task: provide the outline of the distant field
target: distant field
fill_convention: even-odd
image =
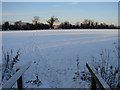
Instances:
[[[91,56],[97,56],[101,50],[106,48],[109,49],[113,49],[114,47],[113,43],[115,42],[118,43],[118,30],[48,30],[43,30],[41,31],[37,30],[35,31],[3,31],[2,34],[2,44],[3,50],[7,52],[7,51],[12,49],[15,53],[19,48],[20,50],[20,60],[19,64],[21,65],[28,61],[36,62],[38,63],[33,63],[29,70],[25,73],[24,77],[25,81],[26,81],[32,78],[33,79],[35,73],[39,74],[40,78],[42,81],[42,85],[38,86],[41,88],[42,87],[47,87],[56,88],[54,87],[60,88],[58,87],[67,88],[74,88],[85,87],[85,83],[83,81],[79,86],[78,82],[73,82],[72,78],[74,75],[75,70],[76,72],[76,60],[78,56],[80,59],[80,69],[83,70],[86,62],[91,60]],[[117,65],[118,62],[113,61],[111,60],[112,65]],[[35,87],[34,85],[30,85],[26,84],[25,86],[31,87]]]

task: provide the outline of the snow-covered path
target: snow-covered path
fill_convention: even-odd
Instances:
[[[2,32],[2,46],[5,51],[7,51],[11,49],[13,49],[13,51],[17,51],[19,48],[21,53],[20,58],[21,61],[18,63],[22,64],[28,61],[33,61],[32,65],[28,71],[27,71],[24,76],[26,82],[30,79],[34,79],[35,75],[39,75],[42,82],[42,84],[38,87],[50,87],[55,88],[55,87],[59,88],[60,87],[64,88],[81,87],[85,87],[80,81],[79,83],[73,82],[73,77],[76,70],[76,60],[78,56],[80,59],[80,66],[81,70],[84,68],[85,62],[89,61],[91,56],[96,55],[98,54],[101,49],[108,48],[114,48],[113,43],[118,41],[118,31],[116,30],[68,30],[69,31],[65,30],[62,31],[58,30],[54,31],[54,30],[49,31],[45,30],[41,31],[37,30],[39,31],[14,31]],[[26,84],[25,87],[35,87],[35,85]]]

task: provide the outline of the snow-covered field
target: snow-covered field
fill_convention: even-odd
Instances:
[[[85,67],[85,62],[90,61],[92,56],[96,56],[100,53],[101,49],[106,49],[104,48],[110,49],[114,48],[113,42],[118,42],[118,30],[48,30],[44,30],[41,31],[39,30],[34,31],[5,31],[1,32],[2,34],[2,46],[3,50],[7,52],[8,51],[12,49],[14,53],[15,52],[19,49],[20,49],[20,61],[18,65],[22,65],[28,62],[28,61],[32,61],[32,65],[31,66],[24,74],[24,83],[24,87],[37,87],[36,85],[32,85],[25,82],[30,80],[34,80],[36,74],[37,76],[38,74],[40,81],[41,79],[42,83],[39,87],[42,88],[57,88],[82,88],[86,87],[86,83],[85,85],[84,82],[78,81],[73,81],[74,74],[76,70],[77,66],[76,65],[76,60],[78,56],[80,60],[80,70],[83,70]],[[117,62],[113,61],[110,62],[114,65],[117,65]]]

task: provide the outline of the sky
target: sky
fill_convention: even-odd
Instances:
[[[2,18],[3,22],[5,21],[14,22],[20,20],[24,22],[32,22],[32,21],[34,18],[34,16],[39,16],[40,18],[40,22],[45,23],[46,23],[46,19],[47,20],[52,16],[54,16],[58,18],[59,19],[59,23],[66,21],[68,21],[73,24],[77,23],[75,22],[81,22],[85,20],[83,19],[91,19],[98,22],[104,22],[108,24],[113,24],[117,25],[118,23],[118,3],[116,2],[3,2],[2,5]]]

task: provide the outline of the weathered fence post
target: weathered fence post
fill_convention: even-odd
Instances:
[[[91,90],[96,90],[97,86],[96,88],[96,83],[93,76],[91,76]]]
[[[95,70],[92,64],[88,63],[90,64],[86,63],[86,67],[87,67],[91,75],[91,90],[97,90],[95,89],[102,90],[106,90],[107,89],[111,90],[109,86],[105,81],[100,75],[95,73]]]
[[[22,78],[22,74],[18,80],[17,79],[17,84],[18,90],[23,90],[23,85]],[[18,69],[15,71],[19,71],[19,67]]]
[[[28,63],[22,66],[18,69],[16,70],[17,72],[5,83],[2,87],[2,89],[6,89],[10,90],[8,89],[12,88],[12,87],[17,81],[18,90],[23,90],[23,84],[22,80],[23,82],[22,77],[23,73],[31,66],[31,62],[28,62]]]

